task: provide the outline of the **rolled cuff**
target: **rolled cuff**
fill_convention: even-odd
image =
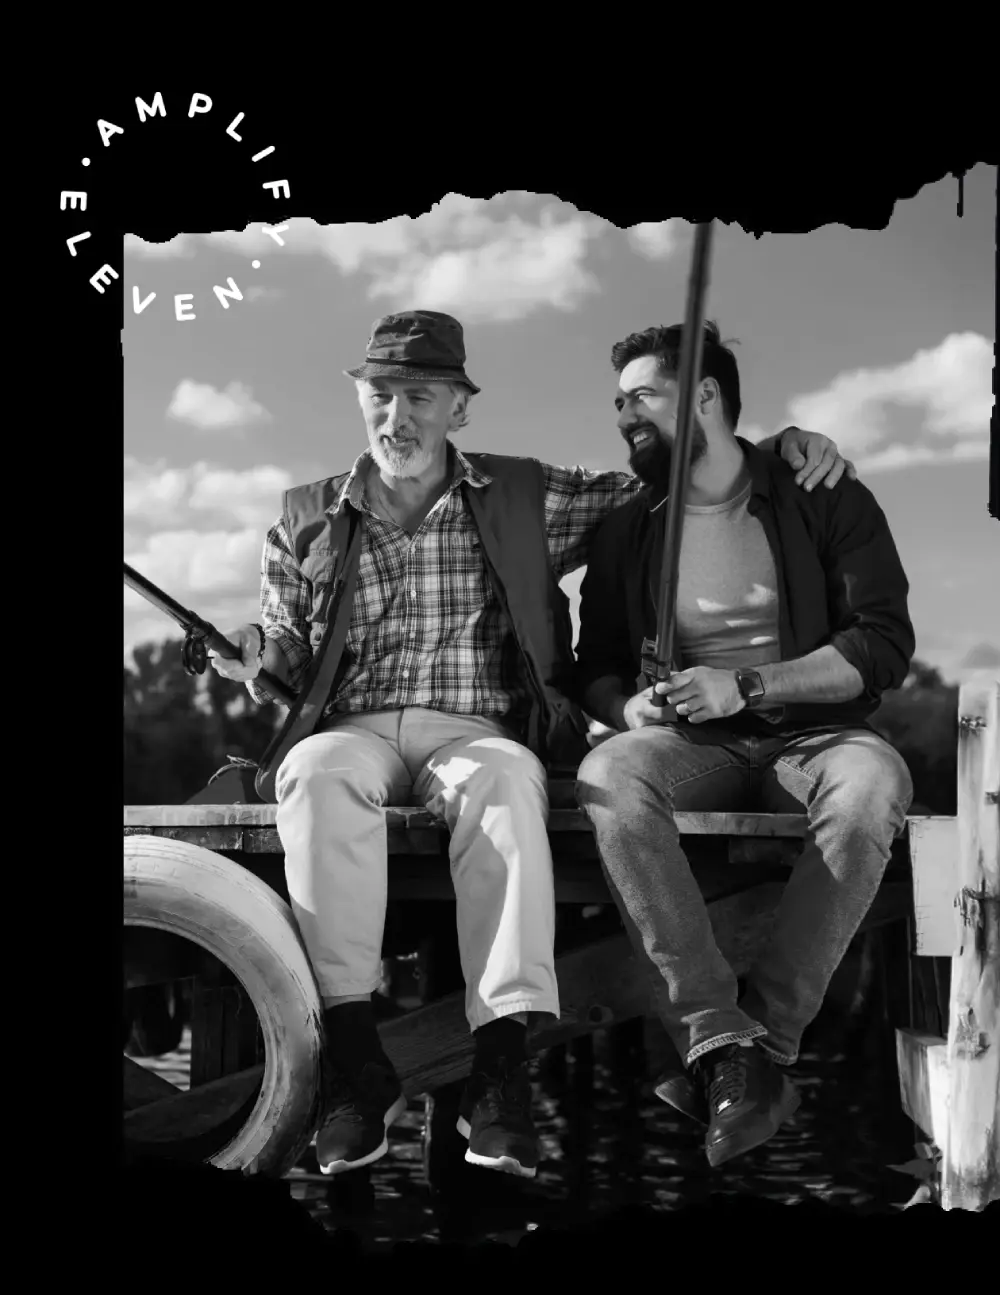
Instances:
[[[853,628],[832,635],[830,642],[846,661],[856,669],[862,680],[865,700],[878,701],[884,692],[902,686],[909,667],[909,661],[880,635],[876,631]]]

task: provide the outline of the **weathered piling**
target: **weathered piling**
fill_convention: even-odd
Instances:
[[[952,959],[947,1055],[948,1097],[942,1157],[941,1202],[945,1209],[981,1210],[1000,1197],[1000,682],[993,677],[964,685],[959,696],[958,789],[959,853],[955,902],[959,917],[959,946]]]

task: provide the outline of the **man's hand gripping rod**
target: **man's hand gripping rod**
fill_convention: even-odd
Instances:
[[[203,674],[207,665],[207,653],[209,649],[228,659],[239,659],[241,655],[237,648],[218,632],[215,627],[181,606],[124,562],[124,582],[159,610],[174,620],[186,633],[182,651],[182,665],[189,675]],[[261,670],[255,678],[275,699],[289,706],[295,702],[296,694],[271,673]]]
[[[662,558],[656,641],[655,676],[647,679],[650,685],[662,682],[673,672],[676,620],[675,611],[684,510],[690,472],[690,459],[694,420],[694,399],[700,376],[703,347],[705,302],[707,295],[713,225],[710,221],[696,225],[693,256],[690,274],[680,361],[679,392],[676,434],[671,456],[671,467]],[[666,696],[653,691],[652,702],[661,707],[667,704]]]

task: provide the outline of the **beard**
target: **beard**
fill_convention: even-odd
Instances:
[[[630,452],[628,462],[631,469],[647,486],[669,488],[672,465],[672,445],[655,428],[651,428],[655,434],[654,438],[638,449]],[[695,421],[693,427],[690,454],[690,464],[693,468],[707,451],[707,441],[702,427]]]
[[[419,438],[414,437],[408,445],[394,446],[383,439],[385,431],[369,435],[371,453],[377,465],[382,471],[395,478],[417,477],[431,465],[432,457],[424,448]]]

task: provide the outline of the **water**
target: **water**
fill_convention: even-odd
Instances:
[[[794,1075],[803,1099],[797,1115],[768,1144],[713,1171],[704,1159],[701,1130],[653,1096],[650,1084],[666,1062],[665,1039],[656,1023],[646,1023],[638,1076],[630,1075],[607,1032],[594,1034],[590,1056],[585,1043],[575,1058],[556,1051],[535,1059],[535,1115],[544,1150],[536,1180],[521,1180],[456,1162],[453,1199],[435,1200],[425,1181],[422,1144],[424,1102],[416,1098],[393,1130],[388,1155],[368,1170],[319,1181],[311,1152],[290,1177],[292,1196],[329,1230],[352,1228],[375,1250],[399,1242],[447,1238],[516,1240],[528,1227],[548,1223],[571,1226],[637,1204],[667,1211],[702,1201],[713,1191],[789,1203],[817,1200],[866,1212],[893,1211],[911,1198],[917,1183],[891,1166],[913,1159],[916,1132],[900,1111],[895,1072],[886,1051],[857,1036],[845,1046],[844,1030],[837,1021],[814,1026]],[[190,1040],[187,1030],[178,1052],[141,1063],[186,1088]]]

